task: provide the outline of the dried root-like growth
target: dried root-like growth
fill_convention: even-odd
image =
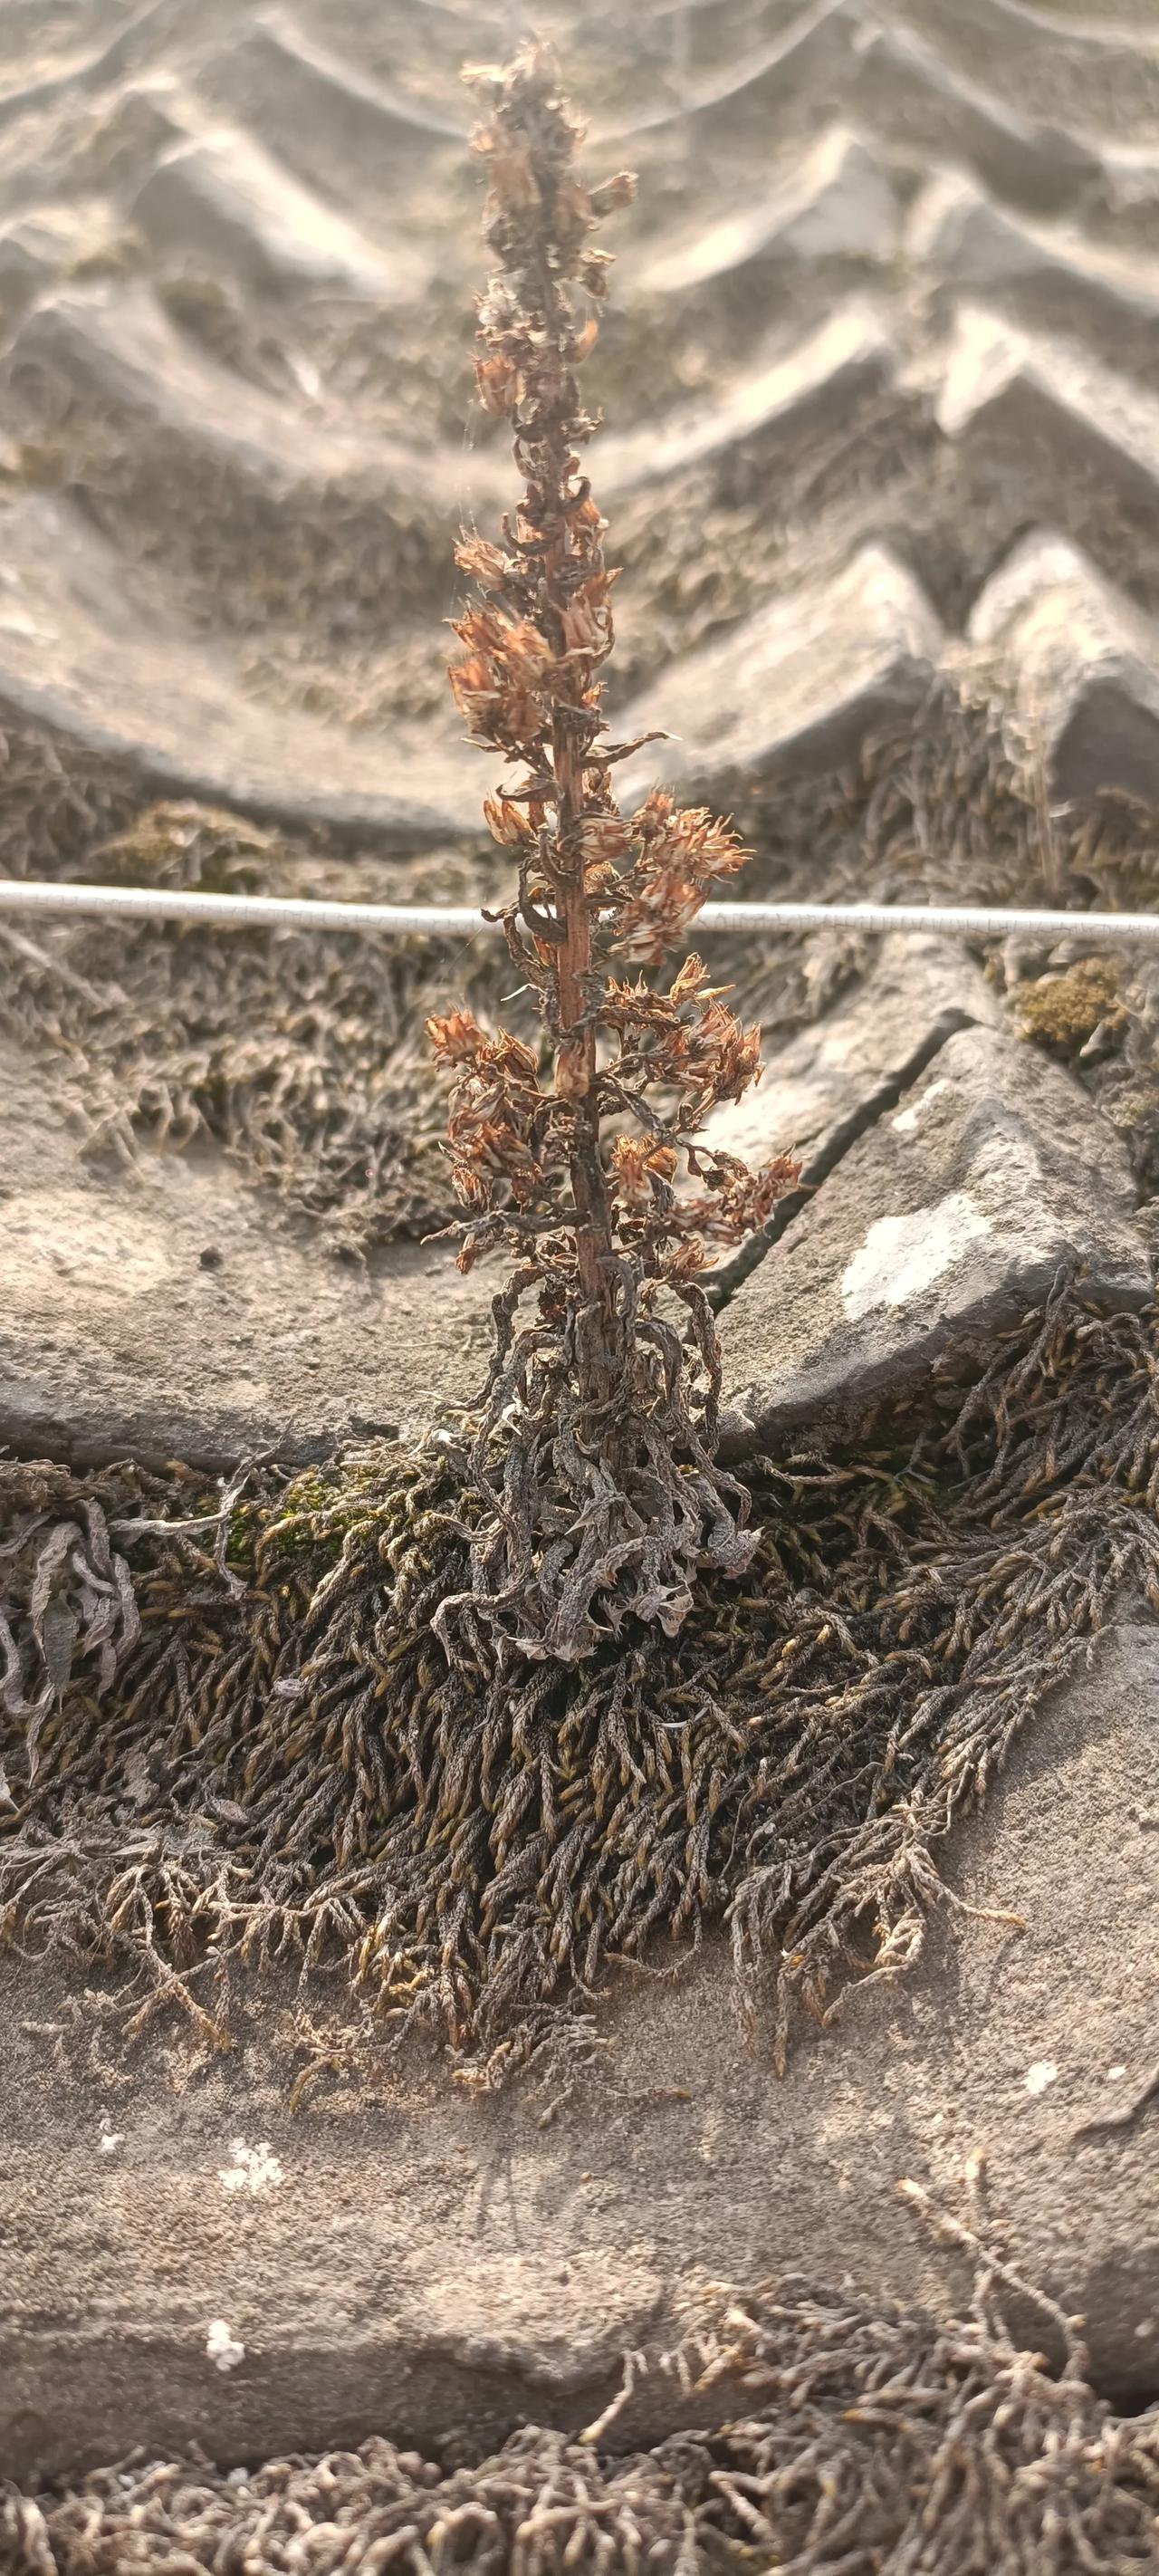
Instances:
[[[534,1654],[585,1657],[631,1613],[674,1634],[687,1614],[698,1568],[741,1574],[752,1556],[743,1490],[715,1465],[720,1364],[709,1307],[697,1279],[711,1245],[734,1242],[760,1223],[797,1168],[781,1156],[757,1176],[700,1137],[711,1108],[740,1096],[759,1074],[759,1031],[742,1029],[694,956],[659,990],[631,970],[658,963],[690,927],[713,879],[734,875],[748,855],[730,825],[654,791],[632,817],[621,816],[611,786],[612,767],[640,745],[607,741],[600,674],[614,641],[604,525],[578,457],[595,424],[581,404],[576,371],[596,338],[596,319],[578,309],[605,296],[608,256],[590,245],[594,226],[633,194],[627,173],[588,189],[574,169],[579,130],[560,97],[551,53],[532,43],[505,72],[472,74],[486,111],[475,141],[490,177],[484,230],[499,267],[481,303],[477,381],[484,406],[510,421],[525,491],[496,544],[471,536],[457,550],[476,595],[455,626],[463,648],[450,680],[471,739],[519,771],[484,806],[491,833],[518,864],[518,890],[503,919],[519,977],[535,989],[555,1060],[547,1081],[534,1051],[512,1035],[488,1035],[465,1010],[427,1022],[438,1060],[455,1074],[449,1145],[456,1191],[468,1210],[459,1265],[502,1244],[518,1256],[510,1288],[494,1302],[499,1333],[470,1478],[489,1503],[472,1543],[471,1590],[446,1602],[439,1623],[444,1642],[483,1630]],[[537,1291],[537,1320],[517,1329],[519,1304]]]
[[[850,1976],[897,1977],[920,1957],[928,1913],[946,1899],[937,1860],[953,1822],[984,1792],[1043,1694],[1080,1664],[1120,1597],[1159,1600],[1159,1314],[1097,1317],[1066,1293],[997,1353],[988,1376],[916,1445],[912,1416],[875,1450],[765,1468],[753,1491],[757,1549],[743,1585],[702,1580],[677,1638],[655,1626],[576,1665],[483,1654],[449,1666],[431,1631],[441,1598],[469,1582],[469,1517],[453,1455],[378,1453],[293,1479],[255,1467],[243,1493],[209,1494],[190,1470],[159,1480],[129,1466],[92,1471],[0,1463],[0,1922],[27,1953],[61,1949],[116,1971],[130,2032],[156,2011],[182,2011],[208,2046],[220,2045],[233,1957],[331,1966],[338,2010],[365,2011],[392,2041],[421,2030],[458,2052],[463,2078],[494,2085],[538,2052],[572,2054],[612,1962],[688,1959],[713,1918],[728,1917],[741,1994],[767,2023],[778,2063],[801,2016],[828,2023]],[[119,1558],[130,1565],[140,1629],[116,1608]]]
[[[204,2464],[151,2462],[93,2471],[63,2494],[0,2494],[0,2549],[14,2576],[155,2576],[248,2567],[338,2576],[356,2566],[427,2576],[435,2569],[545,2576],[647,2568],[653,2576],[718,2576],[777,2567],[800,2576],[872,2576],[876,2570],[947,2576],[1113,2576],[1154,2567],[1159,2425],[1155,2412],[1118,2418],[1097,2394],[1057,2305],[1004,2261],[989,2229],[947,2218],[915,2191],[922,2212],[973,2260],[974,2294],[968,2315],[941,2320],[792,2277],[731,2299],[711,2292],[699,2327],[649,2366],[625,2365],[625,2396],[647,2379],[642,2412],[673,2417],[683,2428],[646,2448],[613,2451],[598,2442],[618,2406],[579,2439],[529,2424],[487,2459],[426,2458],[375,2435],[355,2450],[267,2462],[240,2478]],[[1062,2373],[1016,2341],[1002,2309],[1001,2291],[1032,2302],[1068,2355]]]

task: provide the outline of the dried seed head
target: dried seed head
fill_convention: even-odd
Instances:
[[[521,807],[501,795],[484,798],[483,812],[492,837],[501,847],[520,848],[534,842],[536,836],[534,828],[528,816]]]

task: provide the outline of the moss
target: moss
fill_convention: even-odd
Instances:
[[[231,1561],[258,1570],[263,1564],[310,1561],[316,1573],[338,1562],[349,1533],[395,1521],[399,1509],[397,1495],[384,1490],[381,1467],[370,1465],[307,1469],[291,1481],[276,1500],[241,1502],[231,1516],[228,1555]]]
[[[1077,1053],[1103,1022],[1116,1034],[1126,1026],[1126,1016],[1118,997],[1122,961],[1110,955],[1081,959],[1060,974],[1045,976],[1019,989],[1015,1000],[1023,1034],[1062,1055]]]

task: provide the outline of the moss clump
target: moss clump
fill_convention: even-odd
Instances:
[[[1103,1025],[1111,1035],[1125,1030],[1126,1014],[1119,998],[1122,964],[1114,955],[1080,959],[1061,973],[1045,976],[1018,989],[1016,998],[1018,1017],[1023,1034],[1056,1053],[1069,1057],[1078,1052]]]

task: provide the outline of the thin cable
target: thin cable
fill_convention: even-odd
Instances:
[[[389,937],[470,935],[502,927],[473,906],[361,903],[20,880],[0,880],[0,912],[112,918],[375,934]],[[870,931],[930,932],[979,939],[1021,936],[1043,940],[1078,938],[1098,944],[1159,946],[1159,915],[907,904],[772,902],[708,902],[697,917],[696,932],[758,934],[840,927]]]

